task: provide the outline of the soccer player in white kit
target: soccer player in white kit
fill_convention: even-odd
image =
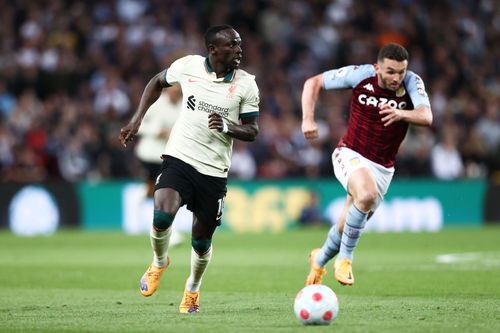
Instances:
[[[121,129],[120,140],[123,145],[133,139],[148,108],[158,97],[162,89],[180,83],[183,94],[183,108],[172,130],[164,152],[162,170],[156,181],[154,197],[154,216],[150,237],[153,250],[153,261],[140,280],[140,289],[143,296],[151,296],[157,289],[162,275],[171,262],[167,254],[172,222],[179,208],[185,204],[193,213],[191,264],[191,272],[185,284],[184,295],[179,308],[180,313],[199,313],[200,296],[199,292],[203,274],[212,256],[212,235],[220,224],[223,211],[228,172],[230,165],[233,139],[253,142],[258,134],[259,95],[254,76],[238,68],[242,58],[241,37],[231,26],[222,25],[209,28],[205,34],[205,40],[208,56],[191,55],[178,59],[167,69],[154,76],[146,86],[136,112],[128,124]]]

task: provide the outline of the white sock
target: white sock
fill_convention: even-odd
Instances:
[[[150,238],[151,244],[153,251],[153,265],[157,267],[164,267],[167,263],[167,256],[170,238],[172,231],[171,227],[163,231],[156,231],[152,226],[150,233]]]
[[[211,259],[212,255],[212,246],[210,246],[209,250],[201,256],[193,249],[191,253],[191,272],[189,277],[186,282],[186,290],[193,292],[198,292],[200,288],[203,275]]]

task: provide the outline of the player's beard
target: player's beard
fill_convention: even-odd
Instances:
[[[383,74],[379,74],[379,79],[381,83],[382,81],[383,88],[388,90],[395,91],[401,86],[401,83],[399,83],[396,85],[391,85],[391,81],[389,79],[385,79],[382,75]]]

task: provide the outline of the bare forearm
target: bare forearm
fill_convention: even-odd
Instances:
[[[249,123],[251,124],[246,124],[236,125],[228,124],[228,130],[227,134],[236,139],[238,139],[244,141],[254,141],[259,133],[259,129],[257,124],[255,123]]]
[[[306,82],[305,81],[301,98],[301,102],[303,114],[303,120],[314,120],[314,113],[315,105],[319,95],[322,85],[322,74],[309,78]]]
[[[165,75],[165,71],[164,71],[154,76],[150,81],[149,81],[144,90],[142,94],[141,99],[136,111],[127,125],[120,130],[119,140],[125,148],[128,142],[134,140],[145,114],[149,108],[159,97],[163,88],[169,86],[164,79]]]
[[[412,124],[423,126],[431,126],[433,119],[432,113],[430,108],[426,106],[420,106],[413,110],[402,110],[402,120]]]
[[[159,97],[162,91],[163,87],[160,82],[159,76],[162,74],[158,74],[150,80],[146,86],[141,97],[139,104],[135,113],[131,121],[133,122],[142,121],[148,109]]]
[[[315,105],[322,87],[323,78],[323,74],[319,74],[306,80],[304,84],[303,90],[301,98],[302,112],[302,123],[301,128],[304,135],[306,139],[311,140],[315,139],[319,136],[317,125],[314,119],[314,115]]]

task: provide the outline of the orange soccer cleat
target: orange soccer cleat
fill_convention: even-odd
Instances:
[[[199,307],[200,301],[199,303],[200,293],[198,292],[191,292],[185,289],[184,293],[183,298],[179,307],[179,312],[188,314],[191,313],[198,313],[199,311]]]
[[[307,285],[318,284],[322,284],[322,282],[323,278],[326,273],[326,269],[323,267],[318,266],[316,263],[316,256],[320,250],[321,249],[317,248],[312,250],[309,256],[310,260],[310,272],[307,277],[306,282],[306,287]]]
[[[157,289],[159,285],[161,277],[163,273],[169,265],[171,260],[167,256],[167,264],[163,267],[157,267],[152,264],[149,266],[147,270],[141,278],[140,281],[140,291],[143,296],[148,297],[152,295]]]
[[[354,281],[354,277],[352,271],[352,261],[349,259],[341,259],[336,261],[334,265],[335,277],[339,283],[343,284],[344,285],[353,285]]]

